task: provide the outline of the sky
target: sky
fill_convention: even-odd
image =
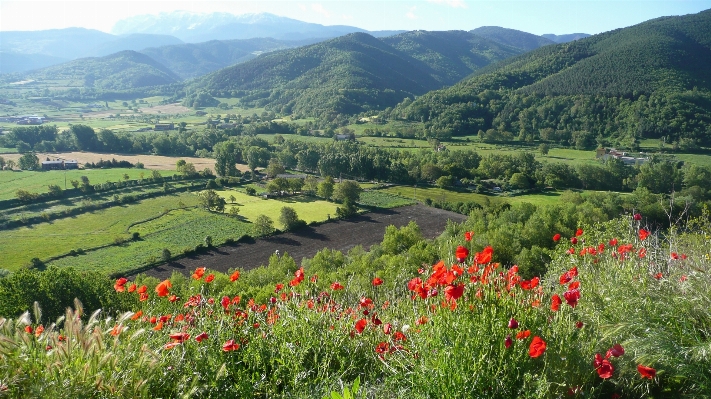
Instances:
[[[599,33],[636,24],[656,17],[694,13],[711,8],[711,0],[620,0],[614,1],[592,0],[541,1],[535,0],[498,0],[494,1],[476,0],[429,0],[333,1],[329,0],[309,1],[293,0],[271,1],[249,1],[243,0],[211,1],[149,0],[134,1],[98,0],[89,1],[33,0],[0,0],[0,31],[35,30],[81,27],[109,32],[117,21],[133,16],[181,10],[199,13],[223,12],[238,14],[266,12],[303,21],[327,25],[348,25],[370,30],[469,30],[482,26],[498,26],[520,30],[534,34]]]

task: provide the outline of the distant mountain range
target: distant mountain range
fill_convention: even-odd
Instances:
[[[10,31],[0,32],[0,73],[18,73],[61,63],[84,57],[99,57],[126,50],[141,51],[163,63],[182,78],[194,77],[236,63],[246,61],[263,52],[309,44],[355,32],[367,33],[375,37],[393,36],[405,32],[396,30],[370,32],[353,26],[327,26],[304,22],[271,14],[258,14],[236,15],[224,13],[199,14],[184,12],[174,12],[155,15],[138,16],[120,21],[116,24],[111,34],[91,29],[73,28],[38,31]],[[529,50],[553,42],[523,32],[494,27],[486,27],[475,30],[476,34],[486,37],[499,43]],[[270,41],[243,42],[249,39],[275,39]],[[511,42],[514,38],[521,43]],[[190,64],[197,65],[193,70]]]

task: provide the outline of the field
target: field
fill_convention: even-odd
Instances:
[[[311,197],[286,197],[282,199],[264,199],[261,197],[248,195],[235,190],[224,190],[217,193],[227,201],[227,205],[225,210],[228,214],[230,208],[234,206],[238,207],[240,211],[239,215],[249,221],[255,220],[260,215],[265,215],[271,218],[275,222],[275,226],[279,228],[279,219],[281,208],[287,206],[295,209],[300,219],[308,223],[324,221],[329,217],[335,217],[338,205],[334,203],[315,199]],[[234,204],[230,201],[230,196],[234,196],[236,200]]]
[[[365,191],[361,193],[359,203],[365,206],[368,206],[382,208],[393,208],[402,206],[415,204],[416,202],[410,199],[384,192],[381,190],[373,190],[369,191]]]
[[[152,217],[159,215],[166,210],[178,208],[180,201],[187,206],[197,204],[197,196],[190,194],[183,194],[178,196],[167,196],[145,200],[138,203],[125,206],[118,206],[94,212],[56,220],[50,223],[43,223],[11,230],[0,231],[0,251],[3,255],[2,268],[15,270],[28,263],[33,258],[45,259],[67,253],[72,250],[92,248],[113,243],[115,239],[126,239],[130,236],[128,228],[131,224]]]
[[[134,164],[138,162],[143,163],[145,169],[153,169],[161,171],[169,171],[174,172],[176,169],[176,163],[178,159],[182,159],[189,163],[193,163],[197,171],[201,171],[207,168],[214,171],[215,160],[211,158],[183,157],[176,157],[153,155],[139,155],[85,152],[66,152],[62,153],[36,153],[41,162],[47,158],[53,159],[76,160],[79,162],[80,166],[88,162],[95,163],[101,160],[107,160],[116,159],[117,161],[124,160]],[[9,154],[4,156],[5,159],[12,159],[16,161],[21,157],[21,154]],[[240,170],[244,171],[248,170],[247,165],[236,165]]]

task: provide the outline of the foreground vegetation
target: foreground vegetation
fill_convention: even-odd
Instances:
[[[287,255],[272,257],[267,267],[225,275],[197,268],[189,278],[178,274],[163,282],[140,276],[133,282],[122,279],[114,281],[70,269],[51,269],[44,273],[25,270],[0,280],[1,313],[9,318],[0,320],[0,385],[7,397],[248,397],[321,397],[359,380],[361,394],[367,397],[620,397],[704,397],[711,388],[708,348],[709,321],[707,238],[708,219],[689,225],[685,233],[649,234],[638,217],[629,217],[580,229],[571,236],[547,238],[557,243],[545,275],[523,280],[516,268],[492,262],[492,248],[475,233],[468,232],[474,219],[462,225],[450,225],[444,236],[433,242],[423,241],[416,226],[389,228],[382,244],[368,253],[356,248],[347,255],[326,249],[300,267]],[[74,285],[85,306],[78,303],[56,322],[58,303],[69,306],[72,294],[42,282],[48,275]],[[19,314],[35,298],[49,311]],[[102,306],[106,313],[89,313]],[[25,286],[38,280],[33,290]]]

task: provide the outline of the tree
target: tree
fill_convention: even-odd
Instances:
[[[289,179],[288,182],[289,189],[292,193],[300,191],[304,185],[304,179],[296,178],[292,179]]]
[[[273,158],[271,159],[270,159],[269,163],[266,169],[266,173],[269,178],[275,178],[278,174],[283,174],[287,171],[286,170],[277,158]]]
[[[38,197],[38,193],[32,193],[26,190],[22,189],[18,189],[16,192],[16,197],[22,202],[23,202],[27,203],[32,201]]]
[[[304,184],[305,190],[306,192],[312,194],[316,193],[318,189],[318,181],[314,176],[310,175],[304,180]]]
[[[436,184],[439,188],[446,189],[452,187],[454,184],[454,177],[450,175],[451,176],[442,176],[437,179]]]
[[[548,145],[549,144],[543,143],[538,146],[539,153],[544,156],[547,155],[550,149],[550,146]]]
[[[39,169],[39,158],[33,153],[26,153],[18,161],[20,169],[25,170],[35,170]]]
[[[213,148],[215,156],[215,170],[219,176],[236,176],[237,171],[236,167],[237,159],[237,148],[234,142],[230,141],[226,141],[221,143],[216,144]]]
[[[201,206],[208,210],[215,208],[216,211],[220,212],[224,211],[226,201],[213,190],[209,189],[204,191],[203,191],[198,195]]]
[[[332,177],[326,176],[322,182],[318,186],[318,195],[323,198],[330,199],[333,194],[334,188],[335,183]]]
[[[240,208],[236,206],[232,206],[229,211],[228,214],[230,217],[236,218],[238,217],[240,212]]]
[[[254,196],[256,193],[256,189],[252,187],[246,187],[245,190],[246,194],[252,196]]]
[[[164,248],[162,251],[162,260],[165,262],[169,262],[172,256],[171,252],[168,248]]]
[[[290,207],[282,207],[280,213],[279,221],[283,227],[285,231],[291,230],[301,224],[301,222],[298,217],[297,213],[294,208]]]
[[[77,125],[70,125],[70,132],[73,136],[75,145],[77,149],[84,151],[90,151],[96,149],[98,143],[96,134],[94,130],[89,126],[79,124]]]
[[[252,228],[254,237],[264,236],[268,235],[274,232],[274,228],[272,219],[265,215],[260,215],[254,220]]]
[[[234,195],[230,195],[230,198],[229,196],[230,203],[234,204],[235,200],[236,202],[236,197]]]
[[[6,161],[6,165],[5,165],[7,170],[13,170],[15,168],[16,164],[14,160],[10,159],[11,160]]]
[[[354,204],[359,200],[362,189],[358,183],[350,180],[346,180],[341,183],[337,185],[334,190],[333,196],[334,200],[341,202],[350,202]]]
[[[0,170],[2,170],[3,169],[5,165],[5,161],[3,157],[0,157]]]

